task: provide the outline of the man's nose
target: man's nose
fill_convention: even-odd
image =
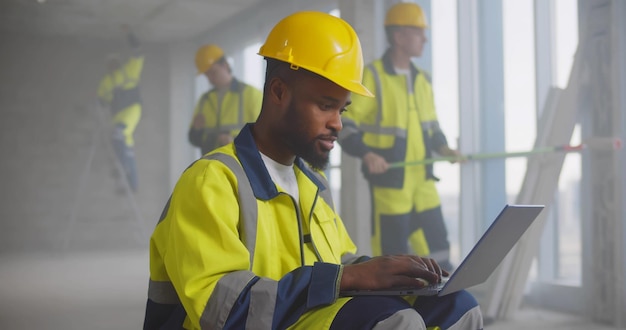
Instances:
[[[337,132],[341,131],[342,127],[341,114],[341,110],[339,111],[333,112],[333,114],[328,124],[329,128],[330,128]]]

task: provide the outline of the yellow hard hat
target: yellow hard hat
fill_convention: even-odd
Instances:
[[[195,58],[195,63],[199,74],[203,74],[212,67],[212,65],[223,57],[224,53],[222,49],[216,45],[211,44],[201,46],[197,51]]]
[[[326,13],[311,11],[303,11],[289,15],[276,24],[261,47],[258,54],[267,58],[271,58],[291,64],[291,68],[296,70],[300,67],[317,74],[352,92],[366,96],[374,96],[362,83],[363,67],[363,59],[361,45],[357,35],[353,28],[344,20]]]
[[[428,28],[428,25],[426,17],[421,7],[415,3],[401,2],[403,3],[398,3],[392,6],[387,12],[384,25],[387,26],[409,26],[421,28]]]

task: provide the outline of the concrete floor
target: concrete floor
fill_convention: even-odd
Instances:
[[[486,330],[516,330],[539,329],[562,330],[614,330],[619,328],[594,323],[576,315],[564,314],[528,308],[523,308],[510,320],[498,321],[485,327]]]
[[[63,253],[8,255],[0,255],[0,329],[35,329],[60,330],[141,329],[147,289],[148,269],[148,252],[141,250],[97,252],[92,251]],[[484,328],[492,330],[545,329],[568,330],[581,330],[586,329],[608,330],[613,328],[591,323],[577,316],[560,314],[524,308],[511,320],[494,322]]]
[[[143,251],[97,252],[62,254],[0,256],[0,305],[0,329],[45,329],[54,330],[90,329],[94,330],[115,329],[141,329],[146,298],[148,274],[148,253]]]

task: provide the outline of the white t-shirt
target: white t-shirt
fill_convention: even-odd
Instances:
[[[394,66],[394,69],[397,74],[400,74],[405,76],[407,84],[407,92],[410,94],[414,93],[413,92],[413,82],[411,78],[411,74],[410,69],[401,69]]]
[[[260,153],[263,161],[273,181],[286,192],[293,197],[295,201],[299,204],[299,191],[293,165],[289,165],[289,166],[278,163],[262,153]]]

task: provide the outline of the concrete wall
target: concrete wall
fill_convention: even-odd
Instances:
[[[147,237],[154,225],[169,194],[168,170],[169,146],[168,116],[170,104],[169,95],[169,69],[168,48],[163,45],[144,45],[146,56],[141,89],[144,100],[143,116],[136,130],[136,151],[140,185],[139,191],[134,197],[139,216],[135,214],[130,197],[116,192],[116,182],[112,173],[114,164],[105,147],[104,140],[100,139],[86,180],[81,180],[81,174],[86,170],[94,132],[98,127],[92,106],[99,81],[104,73],[106,55],[113,51],[124,53],[127,49],[123,40],[116,41],[35,38],[29,36],[1,35],[0,40],[0,183],[0,218],[3,226],[0,232],[0,253],[19,252],[58,251],[64,248],[76,250],[111,248],[147,248]],[[84,189],[78,197],[80,182],[84,183]],[[181,137],[181,143],[186,143],[186,137]]]

